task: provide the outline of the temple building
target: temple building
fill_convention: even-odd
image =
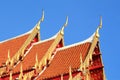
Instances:
[[[35,26],[33,29],[26,33],[16,37],[0,42],[0,80],[106,80],[104,69],[104,67],[101,54],[99,36],[100,38],[99,31],[102,26],[102,19],[100,20],[100,24],[94,33],[90,37],[83,41],[66,46],[64,44],[64,28],[67,26],[68,22],[68,16],[65,23],[61,29],[52,37],[48,39],[44,40],[41,40],[40,31],[40,25],[42,21],[43,23],[44,17],[44,11],[42,17],[40,20]]]

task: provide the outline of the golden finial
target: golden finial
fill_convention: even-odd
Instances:
[[[23,72],[22,65],[21,63],[20,72],[19,79],[21,80],[23,77]]]
[[[92,63],[92,55],[91,53],[89,57],[89,62],[91,62],[91,63],[88,64],[91,64]]]
[[[38,67],[38,57],[36,53],[36,58],[35,69],[39,68]]]
[[[83,65],[82,54],[81,52],[80,54],[80,69],[82,72]]]
[[[45,57],[43,60],[43,65],[46,66],[47,62],[47,58]]]
[[[29,76],[25,75],[24,74],[23,80],[27,80],[27,77]]]
[[[42,15],[41,22],[45,21],[44,20],[44,10],[42,10]]]
[[[68,15],[66,18],[66,22],[63,27],[66,27],[68,24]]]
[[[33,75],[33,73],[31,72],[29,73],[28,74],[28,79],[31,80],[31,79]]]
[[[72,70],[70,65],[69,70],[69,80],[72,80]]]
[[[37,28],[39,31],[40,27],[40,23],[44,21],[44,9],[42,12],[42,16],[37,25]]]
[[[11,61],[10,56],[10,50],[8,50],[8,61],[7,59],[6,64],[7,66],[10,62]]]
[[[12,58],[10,62],[11,62],[10,65],[12,70],[12,68],[14,63],[14,59]]]
[[[18,62],[20,55],[20,54],[15,55],[18,56],[16,58]]]
[[[61,30],[61,34],[64,35],[64,29],[68,24],[68,15],[66,18],[66,21]]]
[[[99,36],[100,38],[99,31],[102,27],[102,17],[100,17],[100,24],[97,29],[96,31],[96,35],[99,39]]]
[[[21,63],[20,72],[21,73],[23,73],[22,65]]]
[[[8,59],[10,62],[10,50],[8,50]]]
[[[36,62],[38,62],[38,57],[36,53]]]
[[[43,64],[42,61],[40,61],[39,65],[39,69],[41,72]]]
[[[99,28],[102,28],[102,15],[100,18],[100,23]]]
[[[12,80],[12,72],[11,70],[9,80]]]

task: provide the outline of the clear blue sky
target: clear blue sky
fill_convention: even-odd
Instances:
[[[120,36],[119,38],[120,30],[120,1],[118,0],[58,0],[9,0],[1,0],[0,3],[0,41],[2,41],[16,36],[24,33],[28,31],[34,27],[34,26],[38,21],[41,17],[42,13],[42,9],[44,9],[45,15],[45,19],[43,23],[41,25],[41,39],[43,40],[53,36],[53,35],[57,33],[65,22],[66,16],[70,17],[69,18],[69,22],[68,25],[65,29],[65,45],[67,45],[82,41],[92,35],[92,34],[96,29],[99,24],[99,19],[101,15],[103,18],[103,26],[101,30],[100,31],[100,44],[103,60],[105,67],[105,71],[107,79],[108,80],[119,80],[120,62],[120,46]]]

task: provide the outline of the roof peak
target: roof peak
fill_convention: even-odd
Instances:
[[[58,50],[58,51],[70,48],[76,46],[89,42],[92,43],[92,41],[94,37],[95,33],[93,33],[90,37],[82,41],[68,45],[61,48],[56,49]]]
[[[29,31],[22,34],[19,34],[19,35],[5,40],[1,41],[0,42],[1,43],[7,42],[7,41],[15,39],[23,36],[29,34],[36,28],[39,30],[40,28],[40,23],[43,22],[44,18],[44,11],[42,11],[42,16],[40,20],[39,20],[37,24],[35,24],[35,26],[30,30]]]
[[[56,39],[59,34],[65,35],[64,34],[64,29],[68,24],[68,15],[66,18],[66,22],[65,23],[62,27],[62,29],[55,34],[55,35],[50,38],[37,42],[32,45],[35,45],[40,44],[47,41],[54,39]]]

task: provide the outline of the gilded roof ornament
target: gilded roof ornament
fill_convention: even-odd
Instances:
[[[68,24],[68,15],[66,18],[66,21],[61,30],[61,34],[64,35],[64,29]]]
[[[40,27],[41,22],[45,21],[44,20],[44,9],[42,12],[42,16],[37,25],[37,28],[39,31]]]
[[[7,66],[10,62],[11,61],[10,56],[10,50],[8,50],[8,58],[6,62],[6,64]]]
[[[11,60],[10,57],[10,50],[8,50],[8,60],[10,61]]]
[[[69,70],[69,80],[72,80],[72,70],[70,65]]]
[[[23,73],[23,70],[22,65],[21,63],[20,72],[21,73]]]
[[[21,63],[20,72],[19,79],[21,80],[23,77],[23,70],[22,65]]]
[[[83,67],[84,63],[83,65],[82,53],[80,53],[80,71],[83,71]]]
[[[38,67],[38,63],[39,65],[38,60],[38,55],[36,53],[36,58],[35,69],[39,68]]]
[[[12,80],[12,72],[10,72],[10,75],[9,80]]]
[[[24,75],[23,80],[27,80],[28,76],[26,75]]]
[[[100,17],[100,24],[97,29],[96,32],[96,37],[100,38],[98,37],[100,37],[99,32],[99,31],[102,27],[102,17]]]
[[[11,59],[10,63],[11,61],[10,66],[10,68],[11,70],[14,65],[14,59]]]

